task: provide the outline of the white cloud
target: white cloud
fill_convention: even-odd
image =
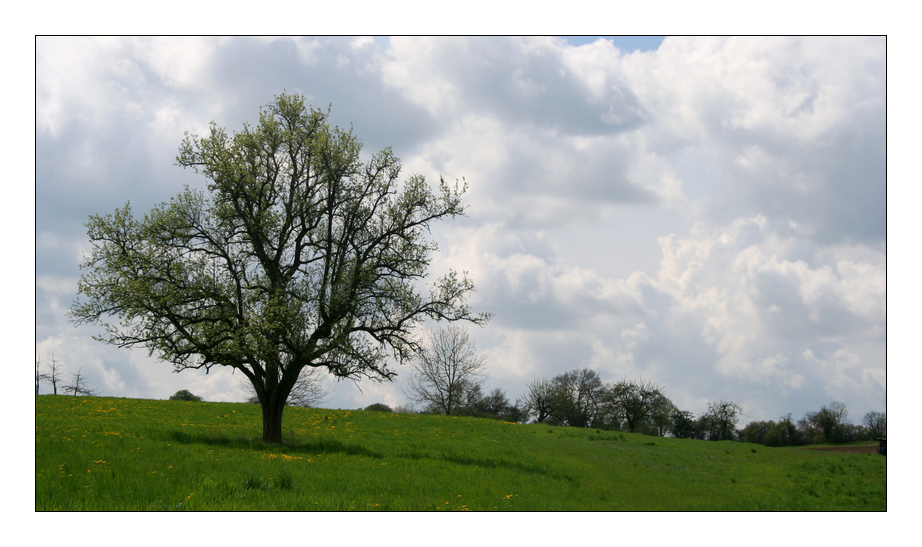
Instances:
[[[458,38],[108,39],[41,38],[36,45],[36,263],[36,344],[67,353],[74,364],[82,362],[114,393],[162,397],[184,387],[209,399],[236,398],[236,376],[179,374],[139,352],[115,352],[90,341],[86,329],[73,330],[62,316],[76,283],[83,222],[90,213],[106,213],[130,198],[140,213],[189,184],[205,182],[171,166],[183,130],[201,134],[211,118],[233,130],[282,89],[304,93],[316,107],[332,102],[337,124],[354,126],[371,151],[393,144],[408,173],[423,173],[429,180],[467,178],[469,217],[434,229],[443,250],[434,257],[433,272],[468,271],[478,288],[472,300],[476,308],[497,313],[489,327],[471,331],[489,359],[491,381],[515,398],[531,379],[589,365],[611,380],[642,375],[663,385],[679,406],[701,412],[709,399],[738,399],[762,419],[814,409],[834,398],[866,410],[882,410],[886,390],[885,40],[878,38],[667,38],[656,52],[625,54],[603,40],[575,48],[556,38]],[[400,386],[337,386],[332,406],[358,407],[377,402],[401,404]]]

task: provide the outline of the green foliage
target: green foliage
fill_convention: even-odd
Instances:
[[[685,439],[708,440],[732,440],[732,433],[730,438],[724,439],[720,436],[720,430],[715,423],[714,415],[709,412],[704,413],[700,416],[696,418],[691,412],[685,411],[675,410],[672,414],[671,432],[675,438]]]
[[[856,440],[864,435],[848,420],[848,412],[844,403],[834,401],[822,407],[819,412],[809,412],[798,422],[797,427],[800,434],[808,444],[837,443],[843,443]]]
[[[305,106],[304,96],[283,94],[260,111],[259,123],[232,134],[212,123],[207,136],[185,135],[176,162],[208,178],[207,193],[189,188],[138,219],[128,204],[109,215],[92,215],[86,225],[92,248],[84,263],[71,316],[75,324],[96,323],[104,329],[100,340],[121,347],[143,347],[179,370],[227,366],[238,370],[252,383],[265,416],[263,439],[281,444],[281,416],[288,397],[305,366],[322,367],[339,378],[389,380],[396,374],[387,365],[389,356],[403,363],[420,348],[412,333],[424,319],[485,323],[489,315],[472,313],[465,300],[474,287],[472,281],[452,271],[431,283],[428,296],[418,293],[437,245],[427,239],[431,226],[439,220],[465,214],[461,197],[467,186],[441,180],[436,191],[418,174],[399,183],[401,161],[387,148],[362,162],[360,141],[351,133],[329,125],[329,113]]]
[[[768,446],[792,446],[806,443],[788,413],[777,422],[771,420],[767,421],[751,421],[740,433],[740,440],[744,442],[760,444]]]
[[[674,406],[665,396],[662,388],[652,382],[641,380],[637,382],[633,381],[623,380],[605,387],[601,395],[603,413],[609,417],[608,422],[623,422],[629,432],[637,432],[647,429],[650,433],[665,434],[670,424],[670,418],[674,411]]]
[[[735,432],[742,410],[741,406],[733,402],[720,400],[720,401],[709,403],[707,412],[700,417],[698,421],[698,431],[704,433],[707,440],[735,440]]]
[[[478,388],[466,406],[458,410],[457,415],[478,417],[517,423],[525,421],[525,415],[518,404],[514,405],[508,399],[504,391],[500,388],[496,388],[486,395],[481,395]]]
[[[555,423],[576,427],[591,427],[600,413],[603,391],[603,385],[597,372],[589,369],[577,369],[554,377],[551,381],[549,414]]]
[[[752,452],[753,445],[663,438],[593,429],[514,424],[466,417],[292,408],[286,410],[286,447],[265,443],[252,435],[262,418],[256,405],[205,402],[182,406],[164,401],[82,397],[38,396],[35,409],[35,510],[40,511],[104,511],[182,510],[205,511],[289,511],[311,509],[330,511],[694,511],[717,510],[847,511],[862,510],[886,511],[886,457],[767,447]]]
[[[387,405],[382,403],[375,403],[363,409],[367,411],[386,412],[390,413],[394,411]]]
[[[201,397],[197,396],[186,390],[180,390],[175,393],[169,397],[169,400],[174,401],[187,401],[200,402],[205,400]]]

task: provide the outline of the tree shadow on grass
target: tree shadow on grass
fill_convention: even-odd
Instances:
[[[417,460],[425,459],[439,461],[462,466],[476,466],[488,469],[502,468],[519,472],[529,475],[542,475],[558,480],[565,480],[575,484],[575,479],[568,475],[550,471],[541,467],[508,460],[502,458],[480,457],[472,457],[442,454],[437,455],[412,453],[408,454],[404,453],[398,456],[406,459]]]
[[[174,430],[167,435],[170,441],[185,444],[200,444],[224,448],[260,451],[270,450],[288,454],[312,454],[310,455],[337,453],[382,459],[387,456],[359,445],[343,443],[337,440],[324,437],[313,438],[307,442],[297,442],[281,445],[268,444],[259,439],[202,433],[192,433]],[[461,466],[476,466],[489,469],[503,468],[531,475],[543,475],[559,480],[576,481],[571,476],[550,471],[541,467],[508,460],[503,458],[479,457],[472,457],[448,454],[435,454],[419,452],[390,454],[390,457],[403,458],[411,460],[433,460]]]
[[[297,453],[314,454],[321,454],[338,453],[382,459],[384,455],[369,450],[359,445],[351,445],[332,439],[321,437],[312,439],[308,442],[298,442],[280,445],[268,444],[259,439],[200,433],[191,433],[180,431],[170,431],[169,436],[170,441],[186,444],[201,444],[225,448],[255,450],[261,451],[268,450],[291,454]]]

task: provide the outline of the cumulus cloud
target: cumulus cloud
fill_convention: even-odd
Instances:
[[[884,238],[885,78],[885,42],[882,37],[872,38],[785,39],[781,38],[669,39],[651,56],[634,58],[625,63],[636,93],[656,121],[647,126],[653,148],[669,158],[678,151],[703,155],[718,180],[713,187],[714,198],[708,205],[708,215],[730,221],[737,216],[760,214],[793,219],[814,236],[830,242],[847,236],[867,242]],[[678,174],[681,179],[688,173],[682,169]]]
[[[490,382],[516,398],[534,376],[552,376],[581,366],[597,369],[607,381],[642,376],[660,383],[680,407],[700,413],[715,398],[738,400],[752,419],[770,419],[791,411],[796,417],[833,399],[846,401],[856,414],[883,409],[886,391],[885,41],[881,38],[666,38],[657,50],[625,53],[604,39],[576,47],[559,38],[504,38],[38,39],[36,50],[36,345],[85,363],[113,395],[162,396],[188,380],[208,398],[233,397],[237,377],[175,375],[148,356],[100,348],[85,329],[74,330],[63,316],[74,294],[87,215],[110,212],[130,199],[140,213],[188,184],[203,188],[204,180],[171,165],[183,132],[204,133],[210,119],[233,130],[256,117],[258,107],[283,90],[305,94],[315,107],[331,104],[334,123],[354,129],[370,153],[392,145],[406,172],[469,181],[468,217],[433,230],[440,247],[432,272],[467,271],[478,287],[473,306],[497,314],[489,326],[471,332],[488,358]],[[332,406],[357,407],[381,401],[394,406],[404,401],[398,385],[387,386],[337,384]]]

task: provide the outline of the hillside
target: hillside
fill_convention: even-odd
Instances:
[[[36,397],[36,510],[411,510],[537,511],[706,510],[886,510],[886,458],[875,455],[858,455],[734,443],[671,439],[597,430],[514,424],[472,418],[316,409],[287,408],[284,419],[285,447],[262,444],[260,407],[246,404],[46,396]]]

